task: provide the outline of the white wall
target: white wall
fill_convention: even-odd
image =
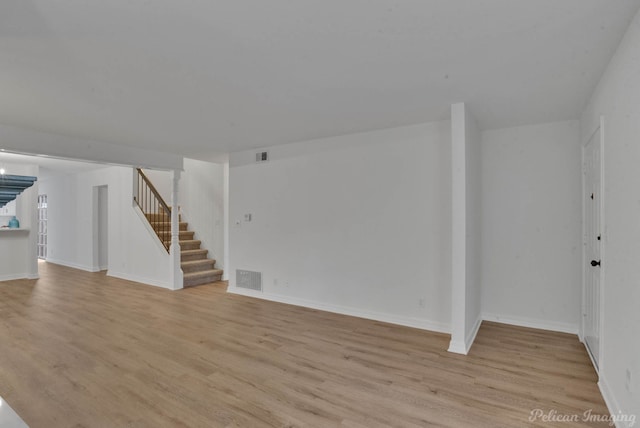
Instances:
[[[209,252],[207,257],[216,259],[216,268],[225,270],[224,239],[224,165],[184,158],[184,164],[185,170],[181,177],[179,188],[179,199],[183,214],[191,230],[196,231],[195,238],[202,241],[202,248],[206,248]]]
[[[189,222],[189,230],[195,231],[195,239],[202,240],[202,248],[209,250],[208,257],[216,260],[216,268],[225,270],[224,225],[224,165],[184,158],[184,170],[181,174],[178,197],[183,221]],[[170,205],[172,181],[170,172],[154,170],[145,170],[144,172],[168,204]]]
[[[168,254],[159,241],[141,219],[132,203],[133,169],[125,167],[110,167],[82,173],[55,177],[41,181],[40,193],[48,195],[48,261],[90,271],[100,270],[99,259],[95,253],[99,247],[93,245],[98,222],[96,188],[100,186],[107,186],[108,198],[108,275],[163,287],[171,288],[172,284]]]
[[[24,278],[38,278],[37,257],[37,198],[39,184],[37,180],[31,187],[24,190],[16,199],[16,216],[20,223],[21,231],[0,231],[0,280],[6,280]],[[17,175],[38,176],[38,166],[33,165],[2,163],[7,175]],[[6,225],[11,217],[2,217],[0,221],[2,225]]]
[[[271,147],[269,162],[255,164],[255,150],[232,154],[230,161],[230,291],[312,307],[441,331],[450,330],[450,282],[451,214],[450,123],[442,122],[344,136],[309,142]],[[262,272],[264,293],[243,291],[235,287],[235,268]],[[252,222],[244,221],[244,214],[252,214]]]
[[[468,353],[481,323],[481,226],[481,135],[474,116],[463,102],[451,106],[452,126],[452,188],[452,233],[452,336],[448,351],[463,354]]]
[[[640,266],[639,260],[640,249],[640,13],[634,19],[581,117],[581,134],[583,143],[596,128],[602,114],[604,118],[604,218],[605,222],[603,267],[605,279],[604,286],[604,309],[602,338],[603,350],[601,358],[600,385],[611,411],[633,414],[640,418]],[[627,370],[631,375],[631,379],[627,380]]]
[[[580,318],[581,286],[581,159],[578,121],[569,121],[483,132],[482,169],[482,305],[485,319],[562,331],[577,332]]]
[[[158,192],[169,206],[171,206],[171,198],[173,182],[172,181],[172,172],[159,170],[144,169],[143,172],[151,182]],[[180,201],[179,205],[182,205],[182,199],[180,194],[179,196]],[[184,171],[180,174],[183,175]]]

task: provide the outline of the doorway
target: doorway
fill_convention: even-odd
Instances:
[[[603,195],[602,176],[602,128],[600,125],[583,148],[583,235],[584,239],[583,298],[583,318],[582,329],[584,342],[597,370],[599,371],[601,343],[601,316],[603,279],[602,258],[602,246],[604,238],[602,232],[602,200]]]

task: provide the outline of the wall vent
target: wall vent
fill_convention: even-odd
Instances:
[[[268,152],[266,151],[262,151],[264,152],[260,152],[256,153],[256,162],[263,162],[268,161]]]
[[[249,289],[258,291],[262,291],[262,277],[261,272],[256,272],[244,270],[236,270],[236,287],[241,288]]]

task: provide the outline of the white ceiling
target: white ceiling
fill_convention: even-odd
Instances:
[[[467,101],[485,129],[577,118],[639,5],[640,0],[255,0],[1,0],[0,13],[0,123],[176,153],[203,159],[217,153],[443,119],[448,117],[450,103]]]

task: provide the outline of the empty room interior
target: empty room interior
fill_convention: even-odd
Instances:
[[[487,0],[259,1],[3,0],[0,9],[0,427],[411,427],[636,426],[640,405],[640,0]]]

